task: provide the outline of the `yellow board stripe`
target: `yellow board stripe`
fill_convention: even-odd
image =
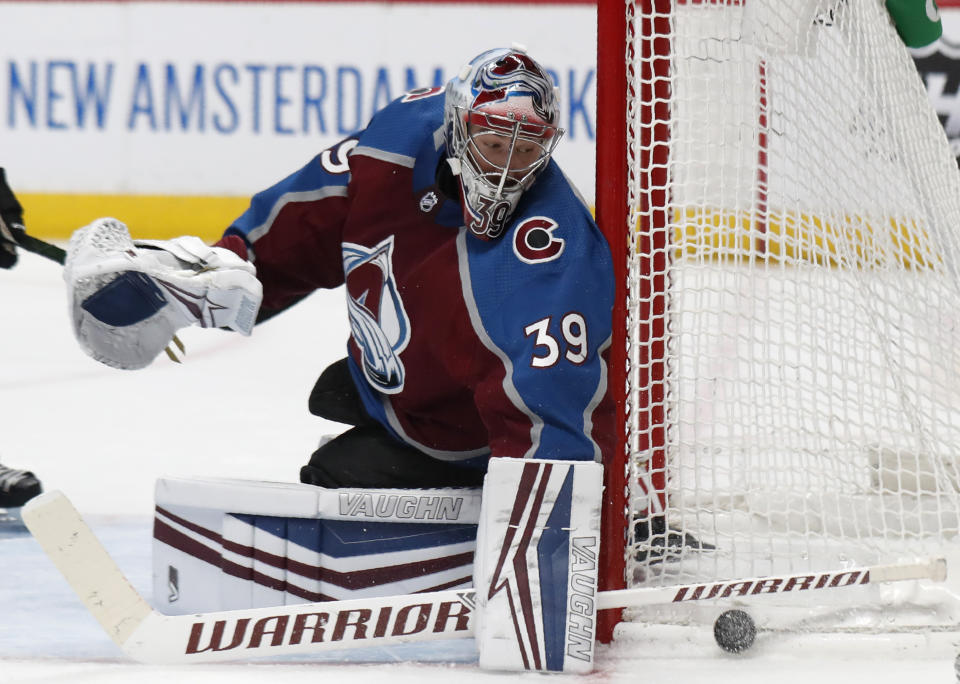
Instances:
[[[50,240],[65,240],[78,228],[100,217],[112,216],[127,224],[133,237],[141,239],[166,239],[183,235],[195,235],[210,243],[216,241],[222,233],[249,205],[249,197],[211,196],[52,194],[18,193],[18,198],[24,208],[24,219],[28,232],[38,238]]]
[[[701,207],[674,208],[672,243],[675,257],[685,256],[702,260],[733,260],[751,263],[809,263],[843,268],[866,269],[896,266],[910,269],[935,270],[942,267],[945,259],[935,238],[919,221],[893,216],[869,218],[852,214],[817,215],[788,211],[769,211],[762,222],[751,213]]]

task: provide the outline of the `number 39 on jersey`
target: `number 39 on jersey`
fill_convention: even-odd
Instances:
[[[560,319],[560,339],[549,331],[553,317],[547,317],[530,324],[523,329],[526,337],[534,336],[534,352],[530,365],[534,368],[549,368],[564,360],[576,365],[584,363],[588,355],[587,329],[584,317],[576,312],[569,312]]]

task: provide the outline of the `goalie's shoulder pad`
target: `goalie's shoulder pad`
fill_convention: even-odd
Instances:
[[[113,218],[102,218],[76,231],[70,239],[64,273],[75,335],[84,351],[100,362],[123,369],[145,368],[170,342],[178,329],[194,324],[209,327],[225,327],[249,335],[255,322],[263,291],[252,265],[225,249],[208,247],[198,238],[178,238],[168,241],[145,241],[139,246],[133,242],[125,224]]]

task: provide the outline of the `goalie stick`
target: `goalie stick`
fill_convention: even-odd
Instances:
[[[130,657],[143,663],[168,664],[233,660],[467,637],[474,635],[471,614],[474,604],[474,591],[470,589],[257,608],[173,616],[157,613],[135,590],[64,494],[55,490],[36,497],[24,506],[22,513],[24,523],[107,634]],[[846,587],[918,579],[942,581],[946,578],[946,563],[942,558],[912,563],[863,567],[834,571],[649,588],[639,588],[598,592],[597,609],[671,604],[675,602],[747,597]]]
[[[66,252],[62,248],[26,234],[24,226],[13,224],[18,226],[17,236],[0,216],[0,236],[14,245],[63,265],[66,259]]]

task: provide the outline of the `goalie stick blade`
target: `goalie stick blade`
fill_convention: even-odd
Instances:
[[[59,491],[54,490],[36,497],[28,502],[21,511],[24,523],[87,608],[115,643],[122,645],[151,612],[151,608],[130,584],[68,499]]]

